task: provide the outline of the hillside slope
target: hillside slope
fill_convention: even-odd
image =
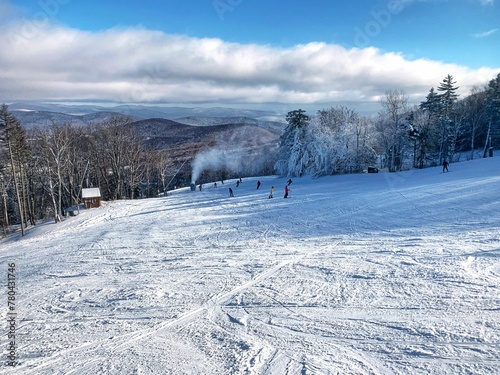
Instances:
[[[19,367],[8,373],[40,375],[56,373],[105,374],[333,374],[497,374],[500,355],[500,200],[500,157],[452,164],[449,173],[442,174],[438,167],[395,174],[370,174],[294,179],[290,199],[281,197],[286,180],[273,177],[261,177],[262,187],[256,190],[256,178],[246,179],[236,188],[234,179],[216,188],[206,185],[201,192],[179,189],[166,198],[112,202],[99,209],[86,211],[58,225],[49,224],[30,229],[24,239],[12,237],[0,244],[0,262],[16,264]],[[271,184],[276,187],[274,199],[267,198]],[[228,198],[228,186],[233,188],[236,197]],[[6,335],[2,335],[0,346],[7,348]],[[1,309],[1,319],[6,320],[6,309]]]
[[[177,172],[174,184],[184,186],[189,185],[193,159],[202,151],[215,150],[219,153],[233,153],[235,149],[239,159],[245,159],[258,170],[264,164],[261,160],[267,156],[272,159],[269,152],[277,147],[280,133],[274,130],[266,129],[256,125],[248,125],[235,123],[207,126],[192,126],[165,119],[150,119],[134,122],[132,125],[145,140],[147,149],[167,150],[169,158],[172,162]]]

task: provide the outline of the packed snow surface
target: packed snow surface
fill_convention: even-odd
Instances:
[[[46,224],[30,229],[24,238],[12,236],[0,244],[0,257],[5,281],[8,263],[15,262],[17,282],[17,337],[19,365],[15,368],[0,367],[0,373],[43,374],[500,374],[500,158],[494,158],[451,164],[449,174],[435,168],[393,174],[383,173],[294,179],[289,200],[282,197],[286,179],[261,177],[262,187],[256,190],[257,178],[245,178],[238,188],[231,179],[216,188],[208,184],[195,192],[182,188],[163,198],[112,202],[99,209],[87,210],[58,224]],[[2,318],[6,327],[7,290],[4,283]],[[0,341],[4,362],[8,335],[3,334]],[[274,199],[267,198],[272,184],[276,187]],[[228,197],[228,186],[232,188],[236,197]]]

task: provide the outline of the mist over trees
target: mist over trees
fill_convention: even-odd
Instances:
[[[270,145],[252,151],[251,155],[244,154],[237,172],[241,175],[248,173],[255,175],[275,173],[290,177],[309,175],[315,177],[336,174],[364,172],[371,166],[391,172],[439,165],[445,160],[453,162],[463,158],[488,157],[494,147],[500,147],[500,74],[482,87],[474,87],[468,95],[462,98],[457,95],[458,84],[449,74],[434,88],[430,88],[429,93],[418,106],[410,106],[408,96],[402,91],[387,91],[380,102],[382,110],[375,116],[362,116],[354,110],[344,106],[323,109],[311,116],[301,109],[289,112],[286,118],[287,124],[280,138],[277,151]],[[174,166],[167,149],[156,150],[145,147],[146,143],[138,134],[130,116],[117,115],[99,123],[86,125],[53,124],[43,128],[24,129],[5,104],[0,110],[0,219],[4,236],[12,225],[20,226],[22,234],[27,226],[48,219],[60,222],[67,208],[79,204],[83,188],[100,187],[103,200],[132,199],[157,196],[166,192],[172,176],[178,168]],[[202,171],[199,182],[207,182],[228,178],[232,170],[224,169]],[[246,134],[245,138],[251,138],[253,134]]]

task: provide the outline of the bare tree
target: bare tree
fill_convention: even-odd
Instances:
[[[53,204],[54,216],[55,223],[61,222],[63,214],[63,193],[65,189],[65,178],[68,174],[68,166],[69,152],[74,142],[73,134],[70,125],[66,124],[62,125],[53,123],[48,129],[35,129],[33,133],[40,157],[42,158],[43,171],[45,172],[45,187],[51,198]]]
[[[145,174],[146,162],[145,154],[142,141],[133,129],[128,129],[127,146],[125,150],[124,159],[126,175],[128,181],[125,182],[129,190],[128,197],[133,200],[136,196],[136,192],[140,185]]]
[[[405,120],[408,115],[408,96],[402,91],[387,91],[384,99],[380,100],[383,108],[379,113],[379,117],[376,126],[385,155],[385,162],[390,172],[401,170],[403,165],[405,148],[408,142],[407,131],[407,125]]]
[[[495,135],[497,139],[500,139],[500,72],[496,78],[491,80],[488,85],[487,96],[487,108],[489,119],[488,123],[487,134],[484,147],[483,157],[486,157],[488,149],[492,147],[492,135]]]
[[[132,118],[128,116],[118,115],[99,125],[93,134],[94,140],[93,146],[94,163],[99,166],[100,176],[106,183],[111,199],[120,199],[128,197],[135,197],[135,191],[139,185],[143,171],[143,143],[132,125]]]

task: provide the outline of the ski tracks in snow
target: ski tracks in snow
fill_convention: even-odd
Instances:
[[[319,247],[312,251],[299,252],[256,275],[246,282],[211,298],[204,304],[172,320],[164,321],[149,328],[145,328],[138,331],[116,336],[104,341],[102,340],[89,342],[76,347],[57,352],[54,356],[29,363],[28,367],[20,366],[26,374],[39,374],[46,368],[55,368],[64,363],[71,363],[71,367],[66,367],[65,374],[98,373],[104,357],[110,357],[119,358],[121,354],[127,351],[154,336],[162,335],[164,331],[176,331],[200,318],[205,318],[215,309],[219,308],[238,295],[256,286],[275,275],[282,270],[308,257],[313,257],[323,252],[325,247]],[[103,220],[108,220],[113,215],[105,214],[93,219],[84,221],[82,225],[94,225]],[[264,358],[249,359],[255,367],[256,362],[261,362],[258,367],[270,367]],[[331,249],[340,245],[340,241],[331,245],[325,246]],[[275,361],[276,352],[274,358],[267,361]],[[71,358],[83,358],[76,361]],[[258,356],[263,354],[259,352]]]
[[[499,262],[497,229],[492,229],[498,214],[467,216],[476,209],[472,202],[459,219],[448,220],[453,207],[440,204],[444,194],[436,198],[429,194],[430,188],[390,191],[376,187],[360,188],[361,184],[336,185],[337,178],[328,183],[319,182],[303,188],[298,182],[290,199],[267,199],[245,182],[230,200],[225,191],[215,189],[152,200],[115,202],[102,209],[87,211],[44,233],[28,238],[7,249],[9,255],[19,251],[20,274],[32,291],[23,301],[29,309],[19,328],[26,345],[20,349],[22,363],[16,370],[23,374],[103,374],[140,373],[241,374],[256,375],[330,373],[357,374],[415,373],[492,373],[498,358]],[[360,176],[365,184],[378,176]]]

